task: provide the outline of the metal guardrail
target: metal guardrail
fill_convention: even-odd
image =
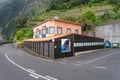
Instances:
[[[0,45],[11,43],[14,43],[12,42],[0,42]]]

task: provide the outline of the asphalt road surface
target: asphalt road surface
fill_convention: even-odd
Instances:
[[[55,60],[45,59],[26,53],[26,51],[20,49],[16,49],[11,46],[13,44],[7,44],[5,45],[1,45],[0,48],[0,80],[120,80],[120,49],[105,49],[95,52],[90,53],[75,57],[60,59]]]

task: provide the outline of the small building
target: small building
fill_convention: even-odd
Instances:
[[[61,20],[55,19],[50,19],[46,20],[39,24],[34,27],[33,32],[34,30],[34,34],[33,38],[40,38],[47,37],[56,36],[70,34],[74,33],[77,34],[82,34],[82,26],[81,28],[80,24],[78,24],[71,22]]]
[[[99,49],[104,48],[104,39],[94,37],[86,36],[82,35],[82,27],[78,24],[72,22],[64,21],[56,19],[50,19],[52,20],[47,20],[35,26],[33,30],[34,34],[33,39],[31,39],[25,40],[24,45],[25,49],[29,50],[41,56],[52,58],[59,58],[75,56],[77,52],[85,51],[90,50]]]

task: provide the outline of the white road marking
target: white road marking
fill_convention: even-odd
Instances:
[[[78,66],[83,66],[80,64],[73,63],[73,65]]]
[[[63,61],[67,62],[68,60],[63,59],[62,61]]]
[[[47,75],[44,76],[52,80],[59,80],[57,79]]]
[[[30,76],[35,78],[38,79],[39,79],[39,77],[32,74],[29,74]]]
[[[9,61],[16,66],[25,71],[30,73],[35,76],[42,78],[46,80],[52,80],[48,78],[39,74],[33,72],[17,64],[8,57],[7,53],[5,53],[5,56],[8,60]]]
[[[81,62],[77,61],[76,63],[80,64],[84,64],[84,62]]]
[[[31,69],[27,69],[30,71],[35,73],[35,71]]]
[[[102,59],[112,55],[117,53],[120,52],[120,51],[116,52],[115,52],[101,57],[93,60],[88,61],[82,64],[88,64]]]
[[[108,67],[97,66],[93,66],[93,68],[102,69],[106,69]]]
[[[66,62],[60,62],[58,63],[65,64],[66,64]]]

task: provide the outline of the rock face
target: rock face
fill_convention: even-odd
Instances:
[[[118,24],[114,24],[102,26],[99,26],[95,28],[95,32],[94,33],[90,33],[87,35],[99,37],[101,38],[104,38],[105,41],[110,41],[112,43],[120,43],[120,23]]]

